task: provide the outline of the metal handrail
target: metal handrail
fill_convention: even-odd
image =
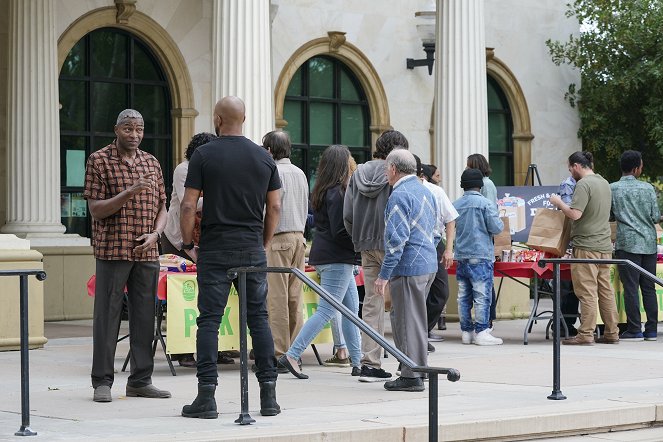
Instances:
[[[609,265],[614,264],[627,266],[636,270],[642,275],[663,287],[663,280],[652,274],[638,265],[629,260],[623,259],[597,259],[575,258],[543,258],[538,261],[539,267],[543,268],[549,263],[553,264],[553,322],[555,325],[553,328],[553,389],[551,394],[547,398],[551,400],[563,400],[567,398],[561,392],[560,370],[560,334],[559,325],[562,319],[560,307],[560,264],[586,264]]]
[[[453,368],[447,368],[424,366],[418,365],[357,316],[322,287],[310,278],[300,269],[283,267],[239,267],[228,270],[227,275],[230,280],[239,279],[238,290],[240,309],[240,363],[241,385],[241,411],[239,417],[235,422],[244,425],[255,422],[248,413],[248,370],[246,334],[246,273],[288,273],[293,274],[308,286],[333,307],[404,365],[416,372],[429,373],[429,438],[431,442],[438,440],[437,432],[438,414],[438,374],[446,374],[449,381],[454,382],[460,379],[460,372]]]
[[[22,423],[20,429],[15,434],[15,436],[33,436],[38,434],[29,428],[30,424],[29,401],[29,361],[28,302],[28,282],[27,277],[30,275],[35,275],[38,281],[42,281],[46,279],[46,273],[42,270],[37,269],[33,270],[0,270],[0,276],[19,276],[20,312],[20,344],[21,366],[21,411]]]

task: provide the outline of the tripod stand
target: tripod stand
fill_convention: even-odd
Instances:
[[[535,185],[535,176],[538,183],[539,187],[540,186],[542,185],[537,166],[536,164],[530,164],[528,167],[527,173],[524,182],[524,186],[530,185],[533,186]],[[527,182],[531,180],[531,185]]]

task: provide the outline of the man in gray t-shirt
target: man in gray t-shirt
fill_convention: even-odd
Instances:
[[[611,202],[611,193],[609,184],[605,179],[593,172],[593,157],[591,152],[574,152],[568,159],[569,171],[577,182],[571,204],[564,203],[559,195],[553,195],[549,201],[568,217],[574,221],[571,234],[574,258],[587,259],[612,259],[612,251],[609,222]],[[563,345],[593,345],[595,341],[593,336],[597,318],[596,304],[598,299],[599,308],[605,327],[604,335],[596,340],[597,343],[614,344],[619,342],[618,318],[613,288],[610,281],[610,264],[571,264],[571,270],[574,289],[581,304],[581,321],[577,336],[565,339]]]

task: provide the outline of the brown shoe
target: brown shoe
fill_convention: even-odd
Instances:
[[[601,336],[603,337],[597,338],[595,342],[599,344],[619,344],[619,338],[609,338],[605,336]]]
[[[594,345],[594,339],[592,338],[586,339],[588,338],[583,338],[579,336],[576,336],[562,340],[562,344],[565,345],[582,345],[589,346]]]

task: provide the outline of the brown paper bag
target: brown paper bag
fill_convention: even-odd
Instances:
[[[526,245],[534,249],[549,252],[558,256],[563,256],[565,253],[570,240],[570,234],[572,221],[564,215],[562,211],[543,208],[537,210],[531,226]]]
[[[502,231],[494,236],[494,256],[500,256],[503,250],[511,250],[512,244],[511,245],[510,222],[508,216],[501,216],[500,218],[504,224],[504,227]]]

